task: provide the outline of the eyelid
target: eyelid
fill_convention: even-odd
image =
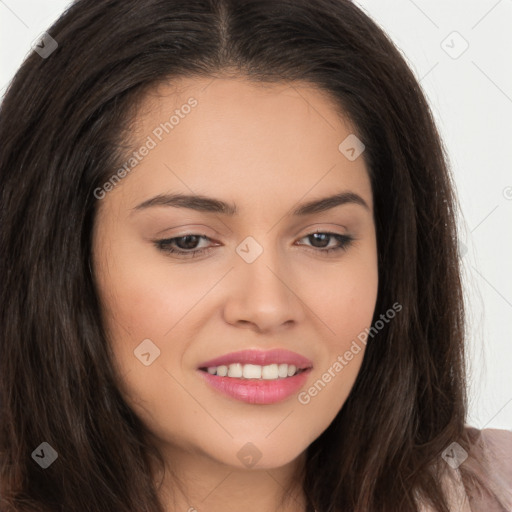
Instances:
[[[184,231],[183,234],[173,234],[167,237],[167,239],[179,237],[189,235],[195,235],[208,236],[205,231],[210,231],[217,234],[213,236],[220,236],[217,231],[211,228],[206,225],[200,224],[193,224],[185,223],[187,224],[178,225],[171,228],[166,228],[157,232],[154,236],[156,237],[154,238],[166,236],[165,233],[183,228]]]
[[[314,231],[327,232],[332,230],[332,226],[336,226],[336,228],[342,228],[347,231],[349,230],[346,225],[335,223],[329,223],[315,222],[302,227],[294,236],[298,236],[299,232],[306,231],[306,234],[310,234],[313,228]],[[321,226],[319,227],[312,228],[313,226]],[[343,233],[336,233],[339,234],[345,234]]]

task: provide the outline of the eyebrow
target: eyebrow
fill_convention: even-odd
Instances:
[[[239,214],[236,204],[201,195],[194,195],[177,193],[175,194],[166,194],[158,195],[143,202],[132,209],[135,210],[143,210],[151,207],[160,206],[165,206],[179,208],[186,208],[202,212],[221,214],[231,216]],[[292,212],[292,216],[304,216],[323,212],[342,205],[349,204],[357,204],[370,211],[369,206],[361,196],[351,191],[344,191],[337,194],[304,203],[295,208]]]

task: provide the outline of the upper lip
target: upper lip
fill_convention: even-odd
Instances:
[[[244,350],[230,353],[201,363],[198,368],[202,368],[215,367],[223,365],[228,366],[233,363],[250,364],[263,366],[275,363],[280,364],[286,363],[295,365],[299,369],[312,368],[312,362],[305,357],[297,353],[283,349],[263,350]]]

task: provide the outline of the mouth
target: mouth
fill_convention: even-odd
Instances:
[[[211,388],[230,398],[251,404],[267,405],[283,401],[298,391],[305,383],[312,370],[313,366],[310,360],[298,354],[281,349],[267,351],[256,351],[252,350],[233,353],[202,363],[197,369],[204,380]]]

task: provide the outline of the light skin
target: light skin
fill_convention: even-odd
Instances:
[[[363,157],[350,161],[337,148],[350,133],[357,133],[346,118],[341,116],[329,96],[310,85],[297,83],[257,84],[241,77],[183,78],[171,85],[162,85],[145,99],[133,129],[133,149],[137,149],[156,128],[193,96],[198,104],[173,127],[157,144],[126,177],[100,200],[93,236],[93,267],[121,390],[128,404],[141,419],[182,485],[178,488],[167,471],[159,494],[168,511],[248,512],[276,510],[287,486],[291,488],[284,511],[306,510],[301,485],[294,475],[304,461],[305,450],[329,425],[344,404],[359,372],[365,347],[307,404],[300,404],[297,394],[272,405],[251,405],[223,395],[205,384],[197,368],[202,362],[237,350],[286,348],[312,360],[313,368],[301,392],[311,387],[351,345],[358,334],[371,326],[378,289],[377,254],[371,184]],[[163,205],[135,208],[155,196],[172,193],[199,194],[236,204],[239,213],[233,216]],[[368,207],[351,201],[317,213],[299,216],[291,214],[299,205],[341,192],[351,192],[361,197]],[[167,253],[155,246],[155,240],[177,238],[171,247],[185,251],[210,247],[210,252],[191,258]],[[146,367],[133,353],[147,338],[161,351],[159,357]],[[250,235],[264,251],[250,264],[235,249]],[[236,455],[250,441],[262,455],[256,465],[248,468]],[[343,249],[326,254],[322,250],[341,246],[337,237],[312,238],[314,232],[350,236],[355,239]],[[207,237],[189,241],[180,237],[193,234]]]

